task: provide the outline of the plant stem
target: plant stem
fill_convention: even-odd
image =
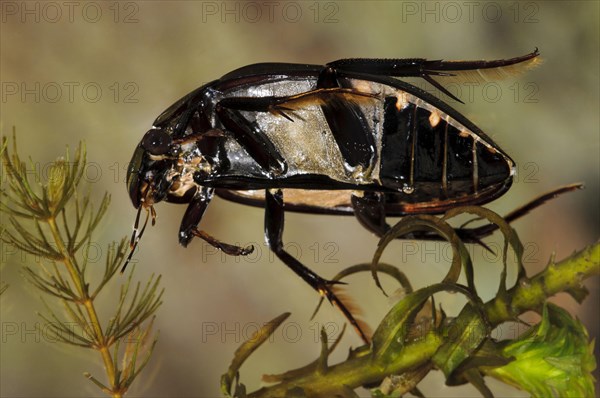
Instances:
[[[316,397],[327,397],[336,396],[340,390],[340,386],[347,386],[353,389],[366,384],[378,382],[388,374],[400,374],[418,367],[427,362],[443,342],[442,338],[435,333],[428,333],[423,339],[406,346],[398,360],[388,364],[384,368],[374,363],[370,353],[346,361],[328,368],[325,374],[317,371],[292,379],[270,387],[265,387],[248,395],[248,398],[272,398],[286,396],[286,391],[296,387],[302,387],[307,396]]]
[[[260,389],[247,396],[253,398],[281,397],[294,388],[301,388],[308,396],[332,396],[346,386],[351,389],[383,380],[387,375],[400,374],[427,364],[445,340],[436,332],[430,332],[419,341],[407,343],[394,359],[389,363],[374,363],[370,350],[359,356],[353,357],[322,372],[313,369],[278,384]],[[489,322],[493,325],[512,320],[517,316],[529,310],[539,309],[548,297],[563,291],[581,292],[582,281],[594,275],[600,274],[600,242],[585,249],[556,264],[551,263],[541,272],[532,278],[522,281],[503,294],[485,304],[484,309]]]
[[[499,296],[485,304],[485,312],[490,323],[495,326],[503,322],[511,319],[529,310],[537,310],[541,308],[547,298],[564,291],[578,293],[585,295],[582,291],[582,281],[591,276],[600,274],[600,243],[597,243],[555,264],[551,262],[544,270],[533,277],[520,281],[504,295]]]
[[[106,341],[93,301],[90,297],[86,286],[83,286],[79,271],[76,266],[72,255],[67,249],[60,234],[59,228],[54,215],[46,219],[58,250],[62,256],[62,260],[65,265],[80,298],[80,303],[84,306],[92,327],[96,344],[95,349],[99,351],[102,357],[107,375],[110,385],[110,391],[113,398],[121,398],[123,394],[119,391],[113,359]]]

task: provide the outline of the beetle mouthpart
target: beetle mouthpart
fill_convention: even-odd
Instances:
[[[157,214],[153,206],[151,205],[150,204],[150,209],[151,219],[152,217],[151,225],[154,226],[156,222]]]
[[[145,182],[141,190],[140,208],[145,208],[146,210],[151,209],[154,204],[160,201],[155,200],[155,193],[158,191],[153,183],[153,179]],[[157,214],[152,209],[154,216]]]

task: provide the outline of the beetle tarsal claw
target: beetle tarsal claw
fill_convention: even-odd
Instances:
[[[254,250],[254,246],[252,245],[247,246],[242,248],[241,249],[240,255],[245,256],[251,254]]]

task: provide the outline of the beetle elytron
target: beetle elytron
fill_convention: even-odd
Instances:
[[[483,204],[500,196],[510,188],[515,170],[514,161],[476,126],[443,101],[396,77],[420,77],[454,98],[434,77],[455,78],[466,75],[470,78],[500,77],[535,64],[538,54],[537,49],[530,54],[512,59],[489,61],[430,61],[423,59],[344,59],[323,66],[276,63],[261,63],[240,68],[189,93],[161,114],[136,148],[128,170],[127,183],[130,197],[138,213],[132,241],[132,252],[143,231],[136,232],[142,207],[154,216],[153,204],[162,201],[188,204],[179,232],[179,242],[185,247],[195,235],[231,255],[246,255],[253,247],[240,247],[224,243],[197,228],[213,194],[244,204],[264,206],[266,239],[270,247],[281,260],[316,290],[338,306],[355,327],[357,322],[334,293],[330,281],[323,279],[285,251],[282,239],[285,210],[325,214],[354,214],[363,226],[381,236],[389,228],[385,217],[421,213],[438,214],[460,204]],[[460,231],[473,242],[490,233],[494,227]]]

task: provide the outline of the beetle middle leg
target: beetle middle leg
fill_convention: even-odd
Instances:
[[[339,297],[333,292],[332,285],[341,283],[324,279],[304,265],[298,260],[292,256],[284,249],[282,237],[284,226],[284,211],[283,192],[279,189],[274,190],[266,190],[265,195],[265,235],[269,246],[279,259],[283,262],[314,289],[319,293],[324,296],[343,313],[346,318],[357,331],[365,343],[369,343],[369,338],[361,327],[351,312]]]
[[[332,134],[346,163],[351,166],[366,169],[371,165],[375,150],[375,143],[369,127],[365,122],[360,107],[356,102],[368,100],[376,98],[379,94],[362,92],[352,88],[346,88],[338,86],[335,77],[327,78],[329,72],[336,73],[328,68],[321,73],[316,89],[295,95],[279,97],[244,97],[226,98],[217,105],[217,113],[226,128],[234,133],[239,142],[246,148],[251,156],[264,168],[272,167],[273,161],[284,162],[273,145],[263,132],[254,124],[243,117],[239,111],[258,112],[270,112],[278,114],[294,122],[286,113],[309,105],[320,105],[322,109]]]
[[[248,153],[266,172],[278,175],[284,173],[287,169],[287,163],[281,154],[257,124],[247,119],[240,113],[240,109],[237,109],[231,106],[231,101],[224,100],[217,104],[216,113],[222,123],[229,132],[235,136],[236,141],[240,143]]]

